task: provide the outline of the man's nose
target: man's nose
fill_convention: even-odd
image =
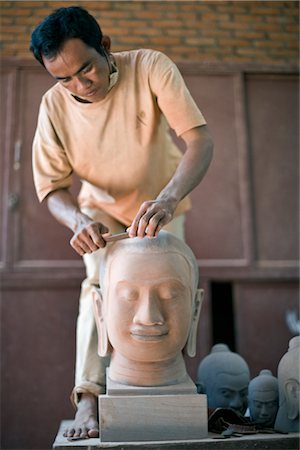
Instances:
[[[91,85],[92,82],[88,79],[84,77],[78,75],[75,80],[75,88],[77,93],[85,93],[87,88]]]
[[[153,293],[146,292],[141,298],[140,301],[139,306],[134,317],[133,322],[137,324],[149,326],[158,325],[162,325],[164,322],[163,314],[160,308],[160,302],[156,295]]]

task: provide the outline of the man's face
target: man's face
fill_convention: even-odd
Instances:
[[[192,311],[192,304],[189,266],[182,256],[175,254],[133,254],[116,256],[111,263],[108,276],[108,287],[104,295],[104,313],[109,339],[114,349],[130,360],[151,362],[168,360],[179,354],[186,343],[190,327]]]
[[[108,63],[105,57],[101,55],[93,48],[88,46],[80,39],[71,38],[65,42],[56,57],[48,59],[43,57],[44,64],[48,72],[68,90],[74,95],[91,102],[96,102],[104,99],[108,92],[109,80],[109,70]]]
[[[255,390],[250,397],[249,401],[249,405],[250,413],[252,420],[265,426],[273,426],[278,408],[278,393],[272,390],[268,391],[263,391]]]
[[[246,411],[247,407],[247,398],[249,379],[248,375],[245,373],[234,375],[224,372],[218,374],[212,375],[212,384],[208,387],[207,391],[209,406],[214,407],[231,408],[237,411],[243,415]]]

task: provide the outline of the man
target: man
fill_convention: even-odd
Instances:
[[[238,412],[239,414],[244,415],[247,408],[247,401],[248,387],[250,379],[250,374],[248,366],[244,359],[236,353],[230,351],[227,345],[223,344],[215,344],[209,354],[204,358],[199,365],[197,373],[197,381],[198,393],[202,393],[207,394],[208,408],[230,408]]]
[[[185,346],[188,356],[195,356],[197,328],[204,290],[198,289],[199,270],[195,257],[188,246],[174,235],[163,230],[156,239],[143,239],[135,238],[110,244],[100,270],[101,276],[100,283],[101,289],[96,289],[94,294],[95,316],[98,331],[99,349],[100,356],[105,356],[113,348],[109,371],[109,378],[121,384],[140,386],[157,386],[177,384],[186,380],[187,374],[182,352]]]
[[[84,258],[87,270],[87,278],[82,285],[77,331],[76,377],[73,399],[77,406],[74,426],[66,432],[68,437],[93,437],[98,435],[96,411],[96,396],[105,391],[105,362],[97,357],[97,340],[92,311],[92,286],[97,282],[98,270],[106,242],[103,236],[106,232],[115,233],[128,229],[130,237],[155,237],[163,226],[183,239],[184,213],[191,207],[187,196],[200,182],[205,174],[212,158],[212,143],[204,118],[192,99],[175,65],[162,53],[150,49],[110,54],[110,38],[103,35],[95,19],[79,6],[58,9],[43,21],[32,33],[31,49],[35,57],[58,82],[43,96],[33,147],[33,169],[35,186],[40,201],[46,200],[50,211],[58,221],[72,230],[74,234],[69,244]],[[73,198],[69,190],[73,171],[82,179],[82,187],[78,199]],[[168,131],[170,125],[186,144],[186,150],[183,157],[171,140]]]

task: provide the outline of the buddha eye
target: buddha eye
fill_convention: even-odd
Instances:
[[[223,397],[226,398],[231,398],[232,396],[232,391],[231,391],[227,389],[222,389],[220,392]]]
[[[138,291],[134,289],[124,287],[118,291],[118,297],[122,300],[131,302],[133,301],[137,301],[139,297]]]
[[[262,403],[258,401],[254,401],[254,406],[259,409],[262,407]]]
[[[184,288],[182,285],[178,285],[173,283],[168,283],[164,284],[161,284],[158,288],[158,293],[159,297],[163,300],[175,300],[179,298],[182,298],[184,290]]]

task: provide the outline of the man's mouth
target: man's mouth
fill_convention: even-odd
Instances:
[[[85,97],[91,97],[95,95],[97,91],[95,88],[94,90],[89,92],[90,93],[85,94]]]

